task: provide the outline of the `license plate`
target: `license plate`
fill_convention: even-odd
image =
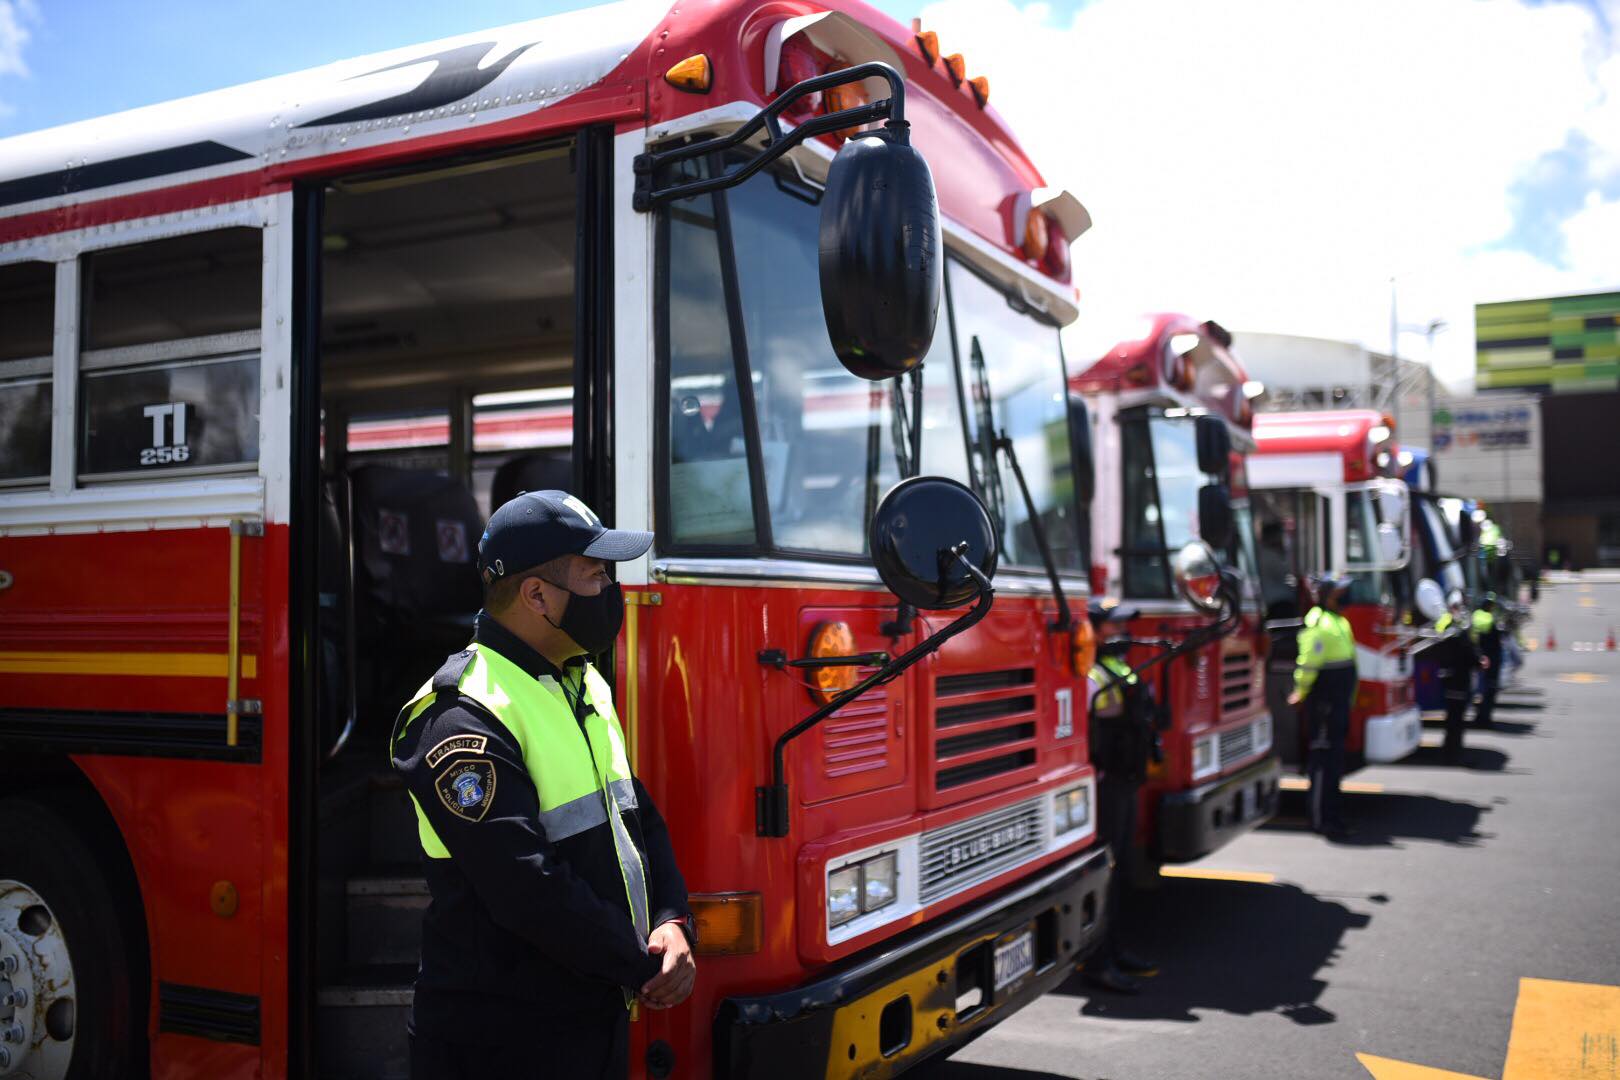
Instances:
[[[1258,815],[1258,797],[1256,789],[1252,786],[1246,786],[1242,792],[1242,820],[1246,822]]]
[[[997,992],[1021,979],[1032,971],[1034,967],[1033,932],[1025,930],[1012,938],[997,945],[994,954],[994,988]]]

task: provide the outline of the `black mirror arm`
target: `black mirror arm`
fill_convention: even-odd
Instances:
[[[733,187],[743,182],[805,140],[882,119],[886,120],[887,135],[903,144],[910,140],[904,114],[904,83],[899,73],[887,63],[869,62],[801,81],[780,94],[774,101],[730,134],[660,151],[637,155],[632,164],[637,181],[632,203],[634,210],[645,212],[668,202]],[[890,98],[812,118],[783,134],[779,116],[793,103],[807,95],[872,77],[880,77],[888,81]],[[664,166],[740,146],[763,129],[767,135],[766,145],[758,154],[714,176],[657,189],[653,187],[655,173]]]
[[[966,542],[949,550],[949,555],[959,561],[980,586],[979,598],[971,610],[903,654],[891,660],[881,669],[823,705],[779,736],[772,749],[772,785],[756,788],[756,835],[770,837],[786,837],[789,831],[789,792],[785,777],[785,750],[789,743],[867,691],[894,679],[922,658],[938,650],[946,641],[972,627],[988,614],[994,599],[994,588],[986,577],[965,556]]]
[[[1063,588],[1044,524],[1034,504],[1012,440],[1002,431],[996,437],[993,444],[996,450],[1005,456],[1019,487],[1039,553],[1058,607],[1058,617],[1049,629],[1066,632],[1072,628],[1074,620],[1071,609]]]

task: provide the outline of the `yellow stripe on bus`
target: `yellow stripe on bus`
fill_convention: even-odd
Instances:
[[[72,652],[0,651],[0,673],[17,674],[201,677],[226,678],[228,659],[225,653],[132,652],[106,652],[92,651]],[[253,654],[241,657],[241,677],[249,679],[257,678],[257,659]]]

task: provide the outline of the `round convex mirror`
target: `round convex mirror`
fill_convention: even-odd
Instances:
[[[942,288],[942,249],[936,193],[927,161],[897,133],[885,129],[847,140],[831,164],[821,207],[819,233],[819,274],[824,315],[833,349],[848,371],[873,381],[896,377],[913,369],[927,353],[933,339]]]
[[[1206,612],[1217,612],[1222,608],[1220,567],[1213,549],[1200,539],[1190,542],[1178,551],[1173,560],[1173,572],[1177,588],[1183,597],[1196,609]]]
[[[1414,594],[1414,605],[1420,614],[1431,623],[1437,620],[1447,611],[1443,589],[1434,579],[1424,578],[1417,583]]]
[[[1382,522],[1377,527],[1377,534],[1380,556],[1385,564],[1398,564],[1405,559],[1405,546],[1401,532],[1396,526],[1387,522]]]
[[[956,607],[976,599],[980,590],[977,582],[951,550],[965,542],[963,556],[988,579],[994,576],[998,560],[997,541],[988,512],[975,494],[961,483],[946,478],[923,476],[902,481],[884,496],[873,516],[869,532],[870,549],[875,566],[888,589],[901,600],[923,611]]]

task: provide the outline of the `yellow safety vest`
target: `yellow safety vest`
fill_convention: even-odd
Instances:
[[[1473,612],[1471,622],[1471,637],[1477,643],[1482,635],[1493,631],[1495,627],[1495,621],[1493,612],[1480,609]]]
[[[1302,694],[1310,693],[1320,670],[1353,666],[1355,658],[1355,642],[1351,624],[1343,615],[1314,606],[1305,616],[1304,625],[1297,638],[1298,654],[1294,676],[1295,689]]]
[[[1089,679],[1096,689],[1091,704],[1092,711],[1107,712],[1123,705],[1125,688],[1138,683],[1138,677],[1123,658],[1115,655],[1101,656],[1089,674]]]
[[[610,827],[635,929],[643,940],[648,937],[650,920],[645,868],[621,815],[637,807],[633,777],[626,751],[626,741],[606,683],[592,665],[583,666],[583,699],[590,707],[583,723],[577,719],[561,685],[551,674],[532,679],[523,669],[488,646],[474,642],[470,647],[474,654],[458,681],[459,692],[484,708],[508,730],[521,748],[524,764],[539,796],[540,822],[548,839],[555,842],[605,824]],[[432,859],[451,857],[413,793],[421,848]],[[430,679],[406,707],[401,736],[437,696]]]

